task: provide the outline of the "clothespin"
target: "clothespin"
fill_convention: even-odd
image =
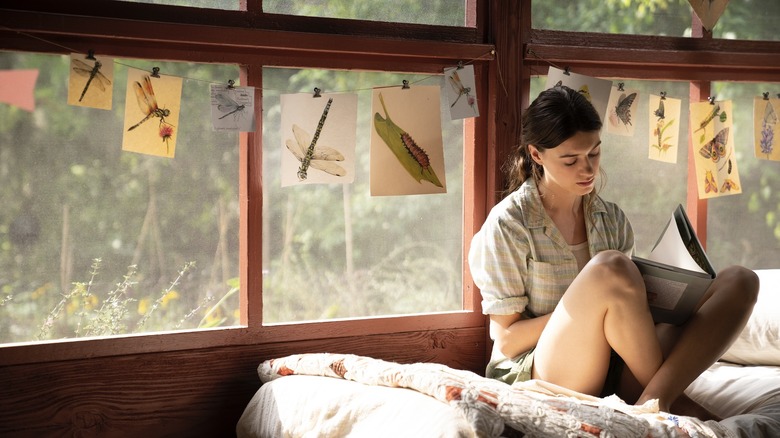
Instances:
[[[95,56],[94,55],[94,50],[90,49],[88,52],[87,57],[86,55],[85,59],[92,60],[96,60]]]
[[[661,100],[665,100],[666,98],[667,93],[664,91],[662,91],[661,90],[660,95]]]
[[[623,82],[619,82],[618,85],[618,91],[625,91],[624,88],[624,84]]]
[[[564,69],[563,74],[568,76],[569,74],[570,76],[570,68],[569,66],[565,66]]]
[[[708,96],[708,100],[710,104],[710,105],[714,105],[716,98],[716,96],[710,96],[709,98]]]
[[[313,91],[314,91],[313,99],[314,98],[318,98],[322,97],[321,95],[321,91],[323,91],[319,88],[315,87]]]
[[[159,67],[153,67],[151,77],[160,78],[160,77],[159,73],[160,69]]]
[[[228,82],[227,89],[234,89],[235,86],[233,85],[235,84],[234,80],[230,79]]]
[[[458,61],[457,66],[457,70],[463,69],[464,68],[464,64],[463,61]]]
[[[408,80],[404,79],[402,82],[402,89],[410,89],[409,82]]]
[[[763,100],[769,100],[769,92],[764,92],[762,93],[763,97]]]

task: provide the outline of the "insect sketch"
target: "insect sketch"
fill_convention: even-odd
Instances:
[[[729,133],[729,128],[727,127],[721,130],[712,140],[700,148],[699,152],[702,157],[710,159],[715,163],[718,163],[722,158],[726,156],[726,149]]]
[[[80,103],[92,84],[96,85],[100,91],[105,91],[106,87],[110,86],[111,82],[100,70],[102,67],[102,63],[97,59],[92,66],[78,59],[72,59],[72,63],[76,65],[72,69],[74,72],[82,76],[86,76],[87,80],[78,100]]]
[[[631,118],[631,112],[633,103],[637,97],[637,93],[635,92],[628,94],[625,93],[621,93],[614,108],[610,114],[610,121],[615,127],[622,125],[628,128],[629,125],[632,125]]]
[[[295,139],[287,139],[285,145],[301,164],[298,169],[297,175],[300,181],[307,179],[309,166],[335,176],[342,176],[346,175],[346,170],[335,162],[343,161],[344,157],[339,151],[331,147],[317,145],[318,140],[326,120],[333,99],[330,97],[323,111],[313,137],[310,137],[306,131],[296,124],[292,125],[293,134]]]
[[[159,133],[168,150],[169,145],[169,141],[173,135],[173,125],[165,121],[165,117],[170,116],[170,110],[166,109],[161,109],[158,105],[151,82],[150,76],[147,75],[143,77],[143,86],[140,82],[135,81],[133,86],[139,107],[146,116],[138,122],[127,129],[131,131],[139,127],[140,125],[154,117],[159,118]]]
[[[475,102],[475,98],[471,94],[471,88],[464,86],[456,70],[455,69],[449,77],[448,75],[448,81],[457,94],[457,96],[450,106],[451,108],[455,106],[461,97],[465,96],[468,106],[472,108],[476,113]]]

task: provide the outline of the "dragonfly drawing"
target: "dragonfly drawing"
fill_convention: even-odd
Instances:
[[[137,81],[134,84],[134,88],[139,106],[145,117],[137,123],[129,128],[128,131],[135,129],[142,124],[153,117],[159,117],[161,127],[163,124],[170,125],[164,119],[170,115],[170,110],[166,109],[159,109],[154,93],[150,78],[148,75],[143,77],[143,85]]]
[[[217,93],[215,96],[218,102],[217,109],[224,114],[218,118],[221,120],[233,114],[239,115],[245,109],[245,105],[239,104],[233,99],[227,95],[223,93]]]
[[[455,100],[450,104],[452,109],[462,96],[466,96],[467,102],[470,107],[474,109],[475,102],[475,98],[471,94],[471,87],[465,87],[460,78],[456,70],[452,72],[452,73],[448,78],[450,83],[453,88],[458,94]]]
[[[72,63],[75,64],[73,71],[82,76],[86,76],[87,80],[79,98],[79,102],[81,102],[90,87],[90,85],[94,83],[101,91],[105,91],[107,86],[111,85],[111,82],[100,70],[102,66],[101,62],[95,59],[95,63],[92,66],[78,59],[72,59]]]
[[[307,167],[311,167],[335,176],[344,176],[347,171],[335,162],[344,161],[344,156],[337,150],[331,147],[316,145],[312,150]],[[295,139],[287,139],[286,146],[303,166],[307,158],[309,147],[311,143],[311,138],[307,132],[297,125],[293,124],[292,129]],[[298,176],[301,181],[307,178],[306,169],[299,169]]]

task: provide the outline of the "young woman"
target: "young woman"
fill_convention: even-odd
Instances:
[[[623,210],[595,194],[602,145],[600,139],[601,119],[586,97],[567,87],[561,85],[542,92],[522,115],[522,139],[517,156],[509,165],[510,193],[492,209],[483,227],[472,239],[469,260],[472,277],[481,291],[483,312],[490,315],[490,334],[495,343],[486,375],[510,383],[537,378],[580,392],[597,396],[615,393],[627,402],[639,404],[657,398],[661,411],[711,418],[710,414],[682,394],[686,387],[725,352],[747,322],[758,294],[758,278],[751,270],[735,266],[722,270],[685,326],[655,325],[651,317],[642,278],[630,257],[635,250],[633,230]]]

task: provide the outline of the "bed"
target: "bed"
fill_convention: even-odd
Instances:
[[[257,369],[263,384],[246,407],[236,427],[238,438],[347,436],[398,437],[505,437],[570,436],[583,437],[604,436],[629,437],[780,437],[780,274],[779,270],[756,270],[761,280],[761,290],[752,316],[740,336],[723,357],[688,387],[687,394],[724,420],[704,421],[691,417],[682,417],[659,411],[653,400],[642,406],[627,405],[615,396],[597,398],[569,391],[548,383],[534,380],[511,386],[468,372],[433,363],[400,364],[363,356],[323,353],[292,355],[265,361]]]

